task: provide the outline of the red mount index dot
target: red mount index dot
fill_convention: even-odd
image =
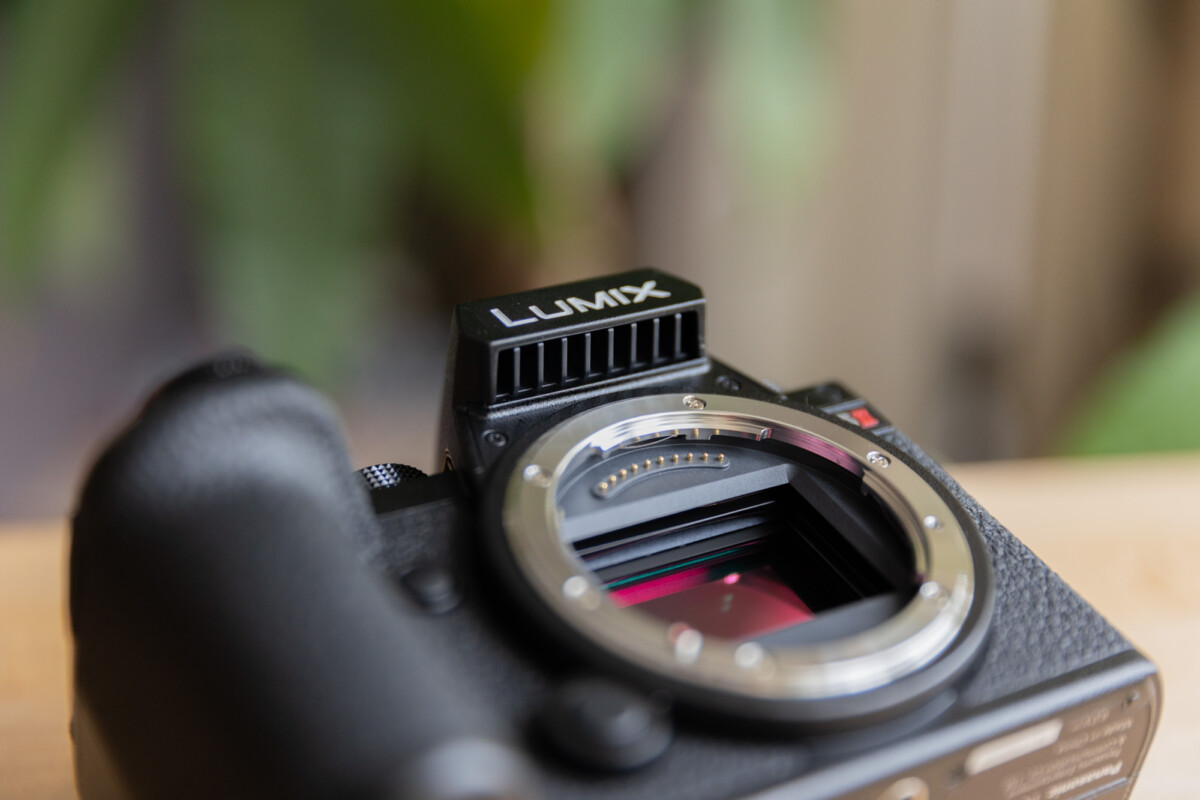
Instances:
[[[867,407],[863,406],[848,411],[849,415],[863,428],[871,428],[880,424],[878,419],[869,411]]]

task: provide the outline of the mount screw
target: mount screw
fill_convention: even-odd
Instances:
[[[890,464],[890,459],[878,451],[871,450],[867,455],[866,459],[869,464],[881,469],[887,468]]]

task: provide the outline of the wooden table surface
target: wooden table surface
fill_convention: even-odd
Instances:
[[[1087,461],[1031,461],[956,466],[951,471],[979,500],[1161,666],[1165,683],[1165,711],[1135,796],[1141,800],[1194,800],[1200,796],[1200,783],[1191,767],[1200,755],[1200,684],[1193,677],[1200,663],[1200,455]],[[64,595],[66,540],[64,523],[0,523],[0,798],[55,800],[74,797],[67,725],[69,680]]]

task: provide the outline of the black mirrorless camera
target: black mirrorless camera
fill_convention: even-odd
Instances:
[[[244,356],[220,357],[164,385],[98,461],[85,484],[73,525],[69,605],[75,644],[74,752],[81,796],[94,798],[688,798],[1111,800],[1128,797],[1160,715],[1157,669],[864,399],[831,382],[783,394],[707,356],[699,288],[661,272],[644,270],[458,306],[454,318],[436,476],[394,463],[351,471],[334,412],[313,390]]]

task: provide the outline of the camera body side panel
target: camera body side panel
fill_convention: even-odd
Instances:
[[[915,736],[849,761],[823,763],[796,779],[751,796],[756,800],[894,800],[898,798],[998,798],[1028,800],[1113,800],[1129,798],[1159,720],[1161,686],[1154,666],[1133,650],[980,709],[962,708]]]
[[[966,703],[981,705],[1133,649],[1129,642],[1040,559],[970,496],[932,459],[902,433],[892,432],[884,438],[926,467],[946,487],[976,521],[988,545],[996,583],[997,605],[990,642],[976,677],[961,692]]]
[[[895,777],[924,766],[923,779],[945,791],[963,791],[962,762],[981,744],[1077,707],[1121,707],[1131,687],[1142,686],[1135,730],[1128,735],[1121,779],[1134,772],[1156,723],[1158,698],[1155,670],[1120,634],[965,492],[926,453],[880,418],[880,438],[931,472],[976,521],[987,542],[997,581],[997,604],[990,641],[976,669],[953,690],[899,720],[862,731],[800,739],[728,732],[712,724],[680,724],[674,744],[657,763],[633,773],[604,776],[580,773],[561,765],[533,732],[527,742],[545,775],[550,797],[640,798],[729,797],[765,792],[764,797],[831,798],[876,798]],[[474,687],[473,696],[492,698],[515,728],[528,731],[558,679],[590,668],[549,640],[497,583],[484,547],[477,541],[479,521],[463,514],[454,530],[415,521],[427,512],[416,507],[382,516],[387,543],[424,529],[453,543],[412,549],[418,562],[430,552],[442,552],[451,570],[466,577],[466,597],[459,611],[428,621],[429,648],[455,650],[454,678]],[[462,491],[464,508],[500,460],[501,448],[487,442],[483,433],[498,431],[515,447],[563,417],[592,405],[647,391],[739,392],[836,418],[808,404],[808,390],[782,395],[714,361],[712,369],[667,387],[657,382],[574,401],[566,408],[550,399],[508,414],[461,414],[461,462],[468,466]],[[837,387],[819,386],[826,407],[840,408],[855,399]],[[1025,762],[977,776],[990,781]],[[1064,725],[1074,725],[1083,712],[1076,710]],[[384,553],[395,553],[395,545],[384,543]],[[417,563],[391,566],[403,572]],[[789,793],[772,795],[775,785]]]
[[[986,542],[996,585],[997,605],[988,647],[974,678],[963,690],[963,699],[977,706],[1132,649],[1117,630],[955,482],[944,469],[901,432],[895,429],[870,405],[834,384],[823,384],[783,395],[714,360],[711,368],[678,382],[650,381],[642,385],[563,401],[550,399],[518,409],[482,414],[461,410],[458,415],[458,462],[466,467],[465,479],[477,493],[506,450],[518,446],[559,419],[599,404],[642,393],[674,391],[729,394],[733,385],[739,395],[793,406],[848,427],[846,420],[823,409],[855,406],[868,407],[881,422],[874,431],[860,431],[878,437],[930,473],[976,523]],[[503,448],[487,444],[485,432],[501,432],[508,444]],[[811,397],[827,402],[811,406]]]
[[[209,796],[216,785],[232,796],[261,796],[265,785],[301,796],[413,797],[442,796],[411,783],[432,770],[440,780],[479,779],[453,796],[536,796],[524,770],[531,761],[545,794],[551,798],[885,800],[926,797],[1061,800],[1126,797],[1157,722],[1160,697],[1156,668],[874,407],[833,383],[785,393],[707,357],[703,298],[697,286],[657,271],[644,270],[459,306],[452,331],[439,453],[454,470],[372,493],[374,517],[345,460],[333,414],[312,392],[274,374],[239,379],[245,365],[212,363],[174,381],[98,467],[76,522],[72,559],[72,602],[80,721],[94,725],[77,743],[77,764],[107,755],[138,796]],[[996,594],[988,638],[972,667],[925,694],[910,696],[898,716],[850,714],[857,721],[840,729],[769,727],[734,709],[704,714],[676,692],[674,741],[658,759],[634,771],[603,773],[581,769],[558,756],[536,721],[563,679],[600,672],[638,680],[612,653],[602,657],[571,646],[504,573],[505,547],[496,534],[498,486],[523,448],[560,420],[639,394],[723,394],[790,406],[862,435],[929,478],[960,520],[972,519],[986,547]],[[473,776],[431,753],[431,743],[478,749],[483,733],[495,758]],[[142,673],[166,681],[157,701]],[[195,738],[206,721],[214,725],[211,741]],[[202,783],[211,763],[226,769]],[[84,797],[102,796],[81,781]],[[228,563],[259,565],[238,573]],[[210,567],[193,571],[198,554]],[[238,385],[216,390],[231,375]],[[211,584],[188,585],[199,574]]]

